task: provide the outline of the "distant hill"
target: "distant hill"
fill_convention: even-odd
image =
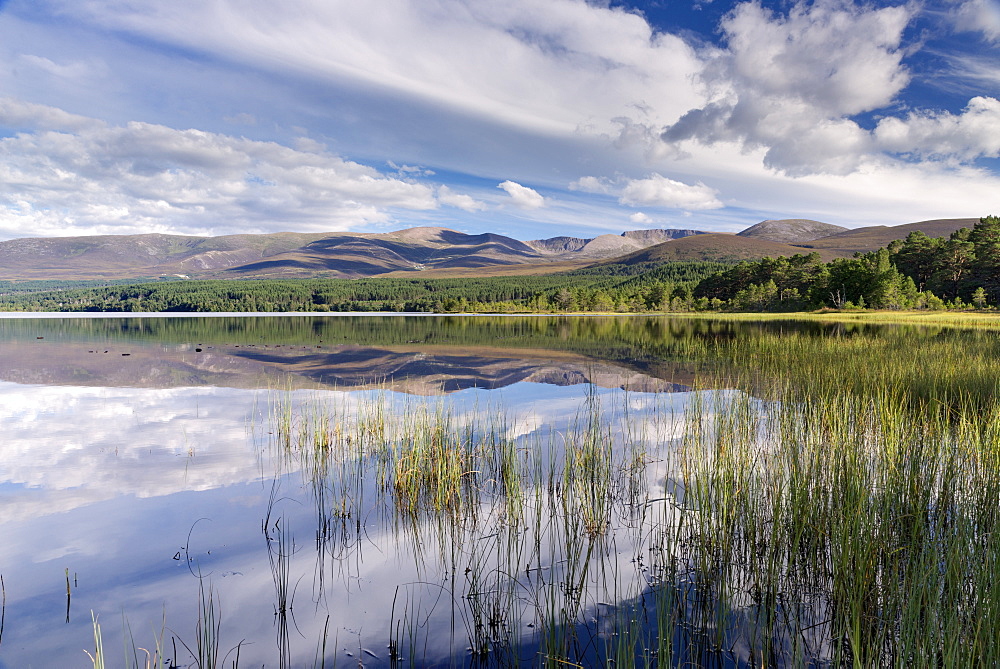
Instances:
[[[874,226],[852,229],[808,242],[802,245],[818,250],[827,249],[836,249],[853,252],[869,252],[884,247],[894,240],[903,239],[911,232],[919,230],[931,237],[947,237],[962,227],[971,228],[979,222],[979,218],[957,218],[955,219],[936,219],[896,226]]]
[[[371,276],[402,269],[412,270],[458,266],[471,268],[523,263],[538,260],[539,254],[523,242],[496,234],[469,235],[444,228],[413,228],[392,233],[372,234],[343,234],[315,240],[299,248],[228,269],[227,274],[246,276],[296,277],[323,274],[346,277]]]
[[[527,244],[541,253],[552,254],[571,253],[577,251],[587,244],[592,239],[567,236],[560,236],[546,239],[528,241]]]
[[[395,276],[485,276],[545,274],[601,264],[708,260],[723,262],[818,251],[825,260],[877,249],[918,229],[932,236],[946,236],[961,227],[972,227],[979,219],[941,219],[896,226],[876,226],[850,230],[806,219],[790,219],[782,221],[764,221],[736,235],[677,229],[639,230],[590,238],[564,237],[525,241],[491,233],[471,235],[440,227],[420,227],[385,233],[299,233],[249,234],[203,237],[158,234],[18,239],[0,242],[0,279],[17,280],[144,279],[176,275],[192,278],[299,278],[312,277],[353,278],[391,274]],[[771,237],[792,237],[797,241],[779,242]],[[836,231],[820,238],[804,239],[831,230]]]
[[[637,250],[667,241],[695,235],[706,234],[702,231],[686,229],[649,229],[623,232],[619,235],[607,234],[592,238],[567,237],[563,236],[524,242],[541,253],[563,256],[562,260],[571,260],[580,257],[602,258]]]
[[[808,253],[812,250],[760,239],[721,234],[706,234],[663,243],[604,262],[608,263],[629,264],[655,262],[698,261],[733,262],[762,258],[768,256],[774,257]],[[818,251],[825,261],[851,254],[825,249]]]
[[[535,266],[571,262],[572,266],[620,255],[661,241],[700,233],[692,230],[645,230],[585,239],[564,237],[526,242],[493,233],[470,235],[440,227],[418,227],[386,233],[299,233],[251,234],[203,237],[158,234],[18,239],[0,242],[0,279],[122,279],[177,275],[195,278],[287,278],[320,276],[349,278],[426,270],[501,273],[506,266]]]
[[[684,261],[705,261],[728,262],[818,252],[825,262],[838,257],[852,257],[855,253],[873,251],[886,246],[895,239],[903,239],[912,231],[919,230],[932,237],[945,237],[963,227],[973,227],[979,219],[938,219],[896,226],[875,226],[853,229],[802,219],[790,219],[783,221],[764,221],[735,235],[707,234],[670,241],[599,263],[603,264]],[[792,236],[809,235],[832,229],[838,231],[816,239],[782,243],[766,238],[786,233]]]
[[[300,247],[324,236],[320,234],[296,233],[278,233],[263,235],[248,234],[213,237],[201,237],[159,234],[86,236],[55,238],[24,238],[0,242],[0,279],[45,279],[120,278],[174,274],[192,275],[216,272]]]
[[[788,244],[806,242],[825,237],[838,233],[848,231],[848,228],[807,219],[783,219],[781,220],[766,220],[736,234],[740,236]]]

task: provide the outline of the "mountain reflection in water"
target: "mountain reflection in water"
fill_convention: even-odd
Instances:
[[[91,612],[99,616],[111,665],[117,665],[125,624],[136,646],[150,649],[160,631],[191,644],[198,635],[199,584],[210,586],[219,617],[220,658],[239,645],[240,666],[312,666],[317,655],[366,666],[539,663],[547,648],[576,643],[573,657],[597,664],[628,649],[615,631],[632,616],[656,616],[657,607],[693,607],[688,592],[669,602],[648,602],[651,586],[671,580],[676,556],[660,526],[685,509],[684,495],[672,475],[690,405],[703,417],[739,391],[690,391],[700,367],[671,353],[677,338],[728,336],[727,326],[653,318],[245,318],[0,320],[0,569],[6,593],[0,667],[86,666],[94,644]],[[452,497],[440,501],[427,479],[452,452],[464,450]],[[179,642],[167,653],[183,667],[194,661]],[[799,611],[802,627],[824,631],[807,614]]]
[[[599,337],[586,334],[573,319],[509,319],[492,328],[464,328],[452,334],[455,318],[368,318],[385,326],[376,330],[357,326],[358,317],[332,318],[304,317],[286,319],[285,327],[263,327],[269,318],[248,318],[60,320],[0,320],[0,380],[28,384],[161,388],[208,386],[243,388],[385,388],[418,395],[437,395],[469,388],[499,389],[520,382],[572,385],[585,383],[644,392],[674,392],[687,390],[694,374],[687,366],[659,359],[619,334],[637,334],[617,327]],[[369,335],[386,343],[376,346],[366,341]],[[246,325],[257,320],[258,328]]]

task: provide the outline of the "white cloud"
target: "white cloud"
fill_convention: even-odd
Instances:
[[[970,55],[966,54],[949,56],[948,60],[952,67],[952,76],[956,79],[966,80],[977,88],[984,86],[996,88],[1000,85],[1000,63],[992,54]]]
[[[995,95],[1000,73],[988,49],[951,49],[928,33],[911,39],[906,29],[920,12],[934,16],[925,3],[862,3],[849,0],[805,0],[782,3],[735,3],[719,29],[725,41],[715,48],[653,30],[640,14],[585,0],[423,0],[381,0],[365,6],[348,0],[294,0],[278,5],[260,0],[183,0],[143,3],[114,0],[14,0],[0,16],[0,89],[34,101],[45,101],[122,126],[131,118],[230,133],[234,122],[256,120],[236,131],[325,157],[363,155],[374,164],[433,165],[443,173],[490,178],[485,187],[466,191],[489,206],[481,216],[463,216],[472,203],[451,192],[410,182],[427,175],[381,168],[373,173],[374,187],[443,207],[418,210],[357,194],[330,203],[333,194],[302,188],[287,197],[283,180],[253,172],[246,190],[260,208],[225,194],[226,207],[195,196],[189,209],[181,212],[170,192],[151,200],[145,230],[206,232],[211,211],[248,229],[361,227],[395,218],[401,224],[477,226],[512,231],[524,221],[492,186],[504,179],[554,190],[569,185],[577,194],[548,202],[531,222],[576,235],[584,225],[603,229],[626,216],[609,197],[585,197],[585,192],[620,197],[627,181],[656,171],[686,184],[707,184],[725,195],[726,209],[701,210],[691,227],[736,229],[771,215],[775,206],[793,215],[846,224],[899,223],[937,215],[983,214],[995,200],[996,171],[964,169],[960,161],[989,153],[989,138],[966,133],[973,116],[952,107],[905,113],[911,56],[924,77],[923,63],[948,63],[947,84],[967,97]],[[126,232],[125,217],[140,211],[121,184],[85,181],[86,169],[58,167],[83,179],[77,207],[68,196],[40,200],[57,182],[0,190],[9,212],[47,235],[109,217],[120,222],[92,232]],[[966,15],[968,30],[990,25],[977,18],[997,0],[954,1],[956,10],[940,22],[946,30]],[[43,115],[22,114],[36,134],[45,128],[79,135],[70,118],[44,120]],[[986,193],[978,202],[948,200],[932,185],[943,180],[950,192]],[[83,86],[61,78],[82,64],[95,67]],[[296,143],[289,129],[297,127],[335,150]],[[878,136],[855,121],[858,113],[885,119]],[[939,48],[933,60],[918,60],[922,51]],[[115,161],[94,149],[86,159]]]
[[[192,233],[278,230],[292,227],[331,230],[387,221],[390,208],[425,210],[438,207],[432,187],[385,176],[375,169],[334,156],[312,143],[305,152],[285,146],[195,130],[176,130],[165,126],[134,122],[119,128],[52,108],[0,99],[0,126],[29,130],[0,140],[0,230],[9,235],[30,234],[39,235],[167,231]]]
[[[792,174],[823,172],[843,175],[855,170],[872,147],[869,134],[848,117],[887,106],[910,81],[903,64],[902,34],[916,10],[908,5],[878,9],[856,6],[845,0],[822,0],[813,4],[797,3],[786,16],[777,15],[755,3],[741,3],[723,20],[722,27],[728,42],[728,49],[714,54],[702,75],[711,100],[704,106],[691,110],[662,134],[663,141],[674,145],[690,139],[706,144],[736,141],[749,148],[765,147],[765,165]]]
[[[621,192],[620,203],[632,206],[657,206],[689,210],[717,209],[725,206],[717,199],[717,191],[701,183],[690,185],[664,177],[659,174],[653,174],[644,179],[633,180],[627,183]]]
[[[516,206],[525,209],[536,209],[545,206],[545,199],[537,191],[508,180],[499,184],[497,187],[507,192]]]
[[[581,128],[606,129],[611,118],[652,112],[656,122],[668,122],[698,100],[689,80],[699,68],[694,50],[677,36],[655,33],[641,16],[623,9],[572,0],[512,0],[500,4],[491,0],[380,0],[377,8],[350,0],[292,0],[279,4],[262,0],[178,0],[168,3],[123,3],[116,0],[45,0],[51,11],[109,29],[133,33],[162,42],[215,54],[226,59],[323,81],[358,82],[501,123],[547,133],[569,135]]]
[[[613,191],[614,183],[611,179],[589,176],[584,176],[569,184],[570,190],[599,194],[607,194]]]
[[[971,32],[980,32],[989,40],[995,42],[1000,41],[1000,3],[995,0],[966,0],[955,9],[952,16],[956,26],[959,30]]]
[[[105,124],[98,120],[68,113],[62,110],[53,107],[25,102],[17,99],[0,97],[0,128],[15,130],[31,129],[36,130],[51,130],[71,132],[88,129],[93,130],[104,128]]]
[[[601,177],[585,176],[570,184],[570,190],[606,194],[613,194],[619,196],[619,203],[628,206],[654,206],[688,210],[718,209],[725,205],[717,198],[719,192],[699,182],[694,186],[653,173],[645,178],[629,180],[619,176],[615,179]],[[633,213],[630,219],[633,223],[644,223],[652,221],[644,213]]]
[[[881,120],[875,131],[875,136],[881,148],[890,152],[933,158],[954,157],[964,160],[971,160],[981,157],[1000,157],[1000,101],[990,97],[977,97],[972,99],[964,111],[957,115],[946,112],[911,113],[906,120],[890,117]]]
[[[476,200],[468,195],[455,192],[443,185],[438,187],[437,192],[437,199],[442,204],[457,208],[469,212],[481,211],[486,209],[485,203]]]
[[[386,162],[396,173],[402,177],[417,177],[432,176],[436,173],[429,169],[420,166],[402,165],[398,165],[392,160]]]
[[[649,216],[642,212],[636,212],[630,215],[629,219],[631,223],[639,225],[647,225],[653,223],[653,220]]]
[[[722,22],[728,40],[732,72],[750,94],[771,95],[803,102],[829,111],[832,116],[855,114],[884,106],[908,83],[909,77],[901,65],[903,54],[899,49],[904,29],[912,17],[914,9],[904,6],[874,9],[839,0],[822,0],[812,4],[797,3],[786,17],[776,16],[756,3],[742,3]]]
[[[62,79],[72,81],[89,78],[93,72],[93,66],[87,63],[79,61],[64,63],[58,63],[48,58],[31,54],[22,54],[17,60],[20,65],[25,65],[42,71],[52,76]]]

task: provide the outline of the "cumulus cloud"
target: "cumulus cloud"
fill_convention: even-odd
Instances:
[[[718,199],[715,190],[701,183],[692,186],[654,173],[647,178],[629,181],[623,188],[620,199],[620,203],[632,206],[656,206],[689,210],[700,210],[720,208],[724,206]]]
[[[875,136],[880,147],[886,151],[923,158],[944,158],[953,157],[968,161],[981,157],[1000,157],[1000,101],[991,97],[975,97],[961,114],[953,114],[946,112],[913,112],[905,119],[890,117],[880,120],[875,130]]]
[[[457,208],[469,212],[481,211],[486,209],[486,205],[482,202],[476,200],[468,195],[455,192],[443,185],[438,187],[437,192],[437,199],[442,204]]]
[[[630,222],[634,224],[641,225],[647,225],[653,223],[653,220],[649,216],[642,212],[636,212],[629,216]]]
[[[703,210],[720,208],[724,206],[718,198],[718,191],[700,182],[695,185],[691,185],[665,177],[658,173],[652,173],[645,178],[629,180],[619,177],[613,180],[603,177],[585,176],[570,184],[570,189],[594,193],[613,194],[618,196],[620,204],[637,207],[652,206],[688,210]],[[637,212],[629,219],[634,223],[645,223],[651,221],[645,214]]]
[[[952,18],[958,30],[973,32],[980,32],[989,40],[993,42],[1000,42],[1000,3],[996,0],[967,0],[960,3],[958,7],[953,11]]]
[[[736,142],[750,149],[765,148],[764,164],[793,175],[820,172],[844,174],[854,171],[873,146],[869,133],[849,117],[883,108],[908,84],[910,77],[902,63],[904,51],[901,47],[903,32],[917,10],[912,4],[878,9],[867,6],[858,7],[845,0],[821,0],[812,4],[798,3],[785,15],[778,15],[756,3],[740,3],[721,23],[729,48],[714,54],[702,77],[712,99],[702,107],[690,110],[662,133],[662,140],[672,145],[691,139],[701,143]]]
[[[439,206],[432,187],[383,175],[373,168],[342,159],[311,144],[309,150],[195,130],[178,130],[159,125],[135,122],[115,127],[53,108],[0,99],[0,127],[23,129],[19,134],[0,139],[0,230],[9,236],[25,233],[39,235],[165,231],[196,233],[299,228],[330,230],[387,221],[391,209],[429,210]]]
[[[524,209],[536,209],[545,206],[545,199],[537,191],[509,180],[499,183],[497,187],[507,192],[514,204],[518,207]]]
[[[606,194],[611,192],[614,187],[614,182],[609,179],[591,176],[584,176],[569,184],[570,190],[599,194]]]
[[[904,201],[892,184],[911,181],[914,165],[929,176],[921,184],[940,180],[939,168],[991,154],[988,139],[966,132],[975,115],[952,107],[909,112],[907,59],[915,60],[914,74],[946,62],[949,82],[973,88],[965,97],[992,95],[1000,73],[987,49],[974,49],[980,35],[991,37],[988,12],[998,0],[947,0],[953,10],[940,25],[970,30],[971,48],[951,49],[938,31],[908,38],[916,16],[942,17],[934,2],[864,3],[854,0],[792,0],[783,3],[735,2],[719,26],[720,44],[713,45],[655,29],[641,15],[602,1],[378,0],[378,11],[350,0],[290,0],[282,5],[258,0],[176,0],[170,3],[140,3],[115,0],[37,0],[32,16],[7,10],[0,17],[7,67],[0,67],[3,88],[34,100],[66,100],[66,110],[106,109],[119,118],[155,119],[176,127],[170,115],[182,111],[185,125],[219,130],[221,119],[258,121],[239,130],[264,140],[297,125],[343,151],[403,165],[433,164],[448,174],[500,175],[513,181],[553,187],[548,175],[657,173],[717,188],[734,209],[700,219],[739,228],[731,219],[796,197],[804,216],[847,223],[897,222],[903,211],[941,211],[941,199],[934,189],[916,189],[917,199]],[[49,207],[29,188],[0,187],[8,212],[36,214],[49,235],[62,212],[83,220],[80,209],[90,202],[107,208],[107,216],[134,209],[134,200],[96,197],[105,184],[97,180],[79,196],[81,206],[53,197]],[[325,200],[310,201],[293,215],[304,224],[332,228],[376,223],[395,215],[391,206],[359,195],[337,201],[347,208],[317,217],[337,222],[324,225],[311,216]],[[379,187],[391,185],[428,203],[467,210],[475,205],[451,192],[411,183],[428,175],[381,168],[371,176]],[[120,83],[151,81],[164,62],[148,45],[166,45],[195,55],[159,88],[169,95],[143,96],[146,86]],[[90,93],[53,86],[57,76],[103,60],[112,74]],[[291,217],[294,198],[262,198],[263,193],[281,194],[283,182],[254,171],[241,188]],[[582,225],[583,195],[572,203],[552,202],[538,215],[567,230]],[[622,197],[626,181],[584,176],[570,186],[574,191]],[[131,58],[114,60],[110,53],[56,44],[70,35],[81,48],[100,35],[106,45],[122,34]],[[995,172],[966,170],[951,175],[977,193],[995,182]],[[608,198],[590,198],[591,223],[622,218]],[[34,117],[34,135],[45,128],[79,136],[72,119]],[[822,192],[828,183],[845,184],[826,211],[800,194]],[[234,205],[232,221],[262,229],[261,219]],[[172,197],[163,198],[149,225],[177,212]],[[269,95],[240,98],[258,82]],[[198,213],[193,231],[206,229],[208,214]],[[829,180],[808,189],[804,180],[816,175]],[[508,196],[475,194],[492,205]],[[336,159],[321,147],[308,152]],[[932,47],[934,59],[917,60]],[[994,200],[988,195],[973,213]]]

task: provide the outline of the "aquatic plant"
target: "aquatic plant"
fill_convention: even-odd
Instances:
[[[396,402],[385,393],[315,395],[275,391],[264,429],[283,476],[300,476],[316,523],[316,561],[313,596],[318,612],[327,603],[329,575],[354,578],[368,531],[386,530],[404,557],[419,563],[416,580],[399,584],[389,612],[388,663],[418,667],[442,660],[428,655],[429,618],[449,620],[451,661],[457,665],[618,666],[751,665],[770,666],[976,666],[990,663],[1000,650],[992,630],[1000,628],[1000,540],[995,532],[1000,518],[1000,403],[996,398],[996,334],[943,332],[930,340],[914,340],[904,332],[852,330],[782,333],[763,328],[731,333],[723,328],[707,336],[672,339],[671,356],[692,361],[699,387],[681,411],[661,396],[637,413],[631,392],[583,397],[577,415],[554,429],[521,429],[497,407],[458,409],[444,400]],[[275,513],[264,520],[275,585],[280,666],[291,666],[288,633],[294,579],[289,525]],[[201,595],[196,658],[219,656],[217,607],[210,591]],[[328,626],[317,640],[316,663],[326,664]]]

